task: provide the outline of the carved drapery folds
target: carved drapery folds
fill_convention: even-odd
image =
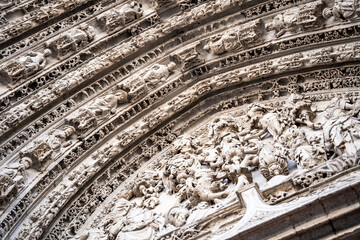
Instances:
[[[17,59],[16,60],[5,63],[0,66],[1,81],[6,84],[8,84],[11,86],[17,84],[20,80],[25,79],[30,76],[38,72],[44,68],[46,64],[46,57],[51,56],[51,50],[45,49],[43,53],[37,52],[29,52],[28,54]]]
[[[115,205],[123,201],[134,205],[135,209],[141,207],[147,209],[155,222],[162,222],[163,217],[167,219],[167,224],[158,225],[150,230],[141,225],[143,221],[128,222],[111,220],[113,224],[107,221],[103,228],[89,231],[113,239],[136,235],[151,237],[159,236],[175,228],[194,226],[199,212],[203,211],[203,218],[212,209],[216,209],[231,204],[237,200],[236,192],[254,181],[251,172],[259,171],[268,181],[275,177],[285,177],[291,170],[295,186],[306,187],[316,180],[336,174],[344,168],[356,166],[359,149],[359,124],[357,119],[359,100],[345,97],[340,99],[336,98],[326,104],[313,104],[307,96],[292,94],[282,106],[275,107],[258,103],[248,105],[245,115],[220,117],[210,121],[199,136],[186,135],[174,141],[169,153],[160,157],[166,161],[161,168],[154,169],[152,173],[146,171],[129,185],[118,197],[113,199]],[[289,165],[289,161],[295,161],[298,171]],[[167,195],[171,206],[161,200]],[[159,215],[153,215],[152,208],[163,213]],[[117,217],[129,219],[129,212]],[[158,210],[163,206],[166,210]],[[143,177],[146,183],[142,185]],[[340,127],[340,123],[346,123]]]
[[[296,206],[295,201],[308,201],[316,191],[329,196],[329,188],[340,189],[343,179],[358,180],[360,137],[360,83],[359,4],[357,0],[303,1],[179,0],[157,0],[151,1],[85,0],[29,1],[0,1],[0,167],[0,239],[160,239],[219,238],[245,229],[240,223],[247,222],[246,230],[256,232],[254,225],[267,219],[265,209],[283,213],[282,206]],[[265,210],[251,211],[249,201],[250,197],[257,197],[256,208]]]
[[[122,6],[111,9],[101,14],[96,18],[99,23],[104,26],[105,30],[109,32],[113,31],[115,28],[123,26],[128,23],[142,16],[143,12],[142,5],[140,4],[136,1],[132,1],[129,3],[127,3]]]

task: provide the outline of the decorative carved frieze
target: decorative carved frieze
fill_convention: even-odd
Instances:
[[[52,1],[28,0],[24,2],[8,1],[0,4],[0,33],[0,73],[2,84],[0,88],[0,166],[0,239],[171,239],[206,238],[221,239],[248,235],[266,221],[272,224],[284,215],[293,222],[298,210],[309,212],[312,205],[320,203],[328,211],[325,199],[341,188],[348,193],[357,191],[357,182],[347,188],[340,179],[359,181],[356,176],[359,163],[359,110],[360,88],[358,1],[225,1],[221,0],[125,1]],[[357,224],[341,212],[331,219],[335,230],[337,219],[346,224],[345,233],[357,234]],[[342,211],[354,213],[358,207],[346,207],[348,197],[334,202]],[[285,236],[302,236],[294,225],[295,233]],[[283,234],[283,228],[275,233]]]

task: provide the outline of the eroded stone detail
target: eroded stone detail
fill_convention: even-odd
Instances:
[[[0,72],[2,81],[0,106],[1,134],[0,239],[165,239],[218,238],[236,231],[229,231],[232,227],[242,225],[250,215],[247,228],[252,228],[266,219],[269,212],[283,213],[281,201],[303,201],[304,188],[330,189],[330,182],[354,172],[359,164],[359,65],[358,1],[270,1],[266,2],[161,0],[151,1],[52,1],[42,2],[30,0],[26,2],[6,1],[0,4],[1,45]],[[243,201],[255,182],[260,185],[259,196],[249,194],[247,201],[263,198],[275,205],[270,207],[259,200],[256,212]]]

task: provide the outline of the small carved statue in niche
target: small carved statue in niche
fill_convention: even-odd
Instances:
[[[322,5],[322,1],[318,1],[310,3],[291,9],[287,10],[275,16],[272,21],[265,25],[266,31],[277,30],[276,37],[280,37],[290,30],[305,29],[311,28],[318,27],[319,16],[321,16],[321,12],[320,14],[319,11]]]
[[[1,170],[0,173],[0,208],[9,203],[12,198],[13,197],[25,186],[27,179],[26,170],[30,168],[32,166],[32,162],[31,159],[27,158],[23,158],[18,163],[13,166],[8,167]]]
[[[210,51],[217,55],[234,50],[238,48],[243,48],[258,41],[261,35],[259,30],[260,20],[249,22],[244,24],[240,27],[227,30],[224,34],[215,36],[211,38],[209,43],[204,46],[204,50],[210,52]]]
[[[105,117],[111,114],[114,114],[118,105],[124,103],[128,102],[128,95],[124,90],[118,89],[113,93],[109,93],[102,97],[96,99],[92,102],[88,108],[90,110],[97,116]]]
[[[155,64],[145,71],[145,73],[142,77],[147,85],[150,87],[153,87],[157,85],[158,83],[163,82],[167,79],[172,71],[175,70],[176,66],[177,65],[173,62],[171,62],[167,65]]]
[[[28,55],[21,57],[18,59],[19,63],[20,63],[26,68],[26,72],[28,76],[33,74],[39,71],[45,67],[46,61],[46,57],[50,56],[51,54],[51,50],[47,49],[45,49],[43,53],[35,52],[29,52]]]
[[[73,51],[77,51],[84,47],[93,40],[95,35],[95,31],[93,27],[88,25],[89,24],[82,24],[78,27],[70,30],[62,34],[61,35],[50,40],[45,43],[45,46],[49,48],[53,49],[54,53],[59,57],[66,55],[68,52]]]
[[[54,152],[60,151],[61,147],[65,147],[72,143],[68,139],[72,136],[75,131],[73,127],[69,126],[65,126],[62,130],[56,129],[50,130],[48,134],[44,136],[39,140],[35,140],[33,144],[19,154],[21,159],[30,158],[32,162],[32,167],[38,171],[42,171],[51,163],[53,151]]]
[[[46,22],[50,19],[60,14],[59,8],[58,10],[55,5],[50,5],[48,6],[44,6],[32,12],[30,12],[30,18],[35,22],[40,24]]]
[[[16,126],[19,122],[27,117],[30,112],[27,105],[29,101],[25,101],[12,109],[12,110],[7,112],[3,115],[4,117],[4,121],[3,123],[11,127],[14,126]]]
[[[0,78],[3,82],[7,83],[11,86],[15,84],[20,80],[32,75],[41,70],[45,67],[46,63],[46,58],[51,55],[51,49],[45,49],[43,53],[31,51],[26,55],[19,58],[15,60],[11,61],[5,63],[0,66]]]
[[[136,1],[131,1],[133,2],[127,3],[119,7],[116,7],[105,12],[96,17],[97,21],[104,25],[107,32],[110,32],[116,28],[120,26],[124,26],[128,23],[134,20],[139,18],[143,13],[142,5],[140,4]]]
[[[325,19],[330,18],[333,16],[335,19],[339,19],[345,21],[353,20],[358,18],[360,13],[360,9],[358,0],[335,0],[335,1],[334,5],[330,8],[326,8],[324,9],[322,14]]]
[[[238,37],[236,32],[234,31],[236,30],[229,30],[224,33],[225,34],[219,35],[217,35],[211,38],[209,43],[204,46],[204,50],[210,52],[210,51],[216,55],[220,54],[234,50],[239,47]]]
[[[112,92],[108,93],[105,95],[92,101],[89,106],[80,108],[77,115],[66,120],[70,125],[75,127],[77,133],[81,135],[85,133],[90,129],[97,126],[98,120],[108,117],[112,114],[114,114],[118,105],[124,103],[128,102],[128,94],[123,90],[115,87]]]
[[[197,49],[198,43],[197,43],[192,46],[184,50],[182,50],[178,52],[171,55],[171,57],[175,59],[182,64],[182,71],[184,71],[192,67],[194,67],[203,63],[204,61],[204,59],[199,55],[201,55],[198,51]]]

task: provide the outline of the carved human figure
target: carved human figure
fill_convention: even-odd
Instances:
[[[121,89],[117,89],[114,93],[109,93],[102,97],[95,99],[90,105],[88,109],[92,111],[96,116],[100,116],[102,117],[107,116],[111,114],[114,114],[118,105],[119,104],[128,102],[128,95],[125,91]]]
[[[81,24],[78,28],[72,29],[68,34],[70,38],[74,41],[77,46],[81,46],[88,43],[94,39],[95,33],[95,29],[91,26],[87,24]]]
[[[121,230],[127,224],[127,220],[126,216],[131,208],[135,206],[134,204],[127,200],[122,198],[121,198],[117,200],[113,206],[113,209],[109,215],[104,219],[100,226],[108,235],[110,239],[114,239]]]
[[[182,71],[184,71],[190,68],[198,65],[204,62],[204,60],[197,49],[198,44],[193,44],[192,46],[186,49],[181,50],[171,55],[171,57],[177,59],[182,65]]]
[[[55,54],[59,57],[66,55],[68,52],[72,51],[76,51],[82,48],[93,40],[95,35],[95,29],[91,26],[87,24],[81,24],[81,25],[66,32],[49,40],[49,41],[45,42],[45,46],[54,50]]]
[[[107,33],[119,26],[125,26],[125,24],[134,20],[142,16],[143,12],[142,5],[140,4],[136,1],[131,1],[133,2],[127,3],[119,7],[116,7],[105,12],[99,15],[96,19],[100,22],[105,25]]]
[[[327,151],[334,151],[337,155],[342,156],[346,156],[351,157],[355,156],[360,148],[360,121],[356,118],[352,116],[352,111],[348,112],[348,110],[352,109],[352,105],[348,100],[342,99],[334,98],[331,102],[327,107],[325,111],[325,116],[327,119],[323,125],[323,132],[325,147]]]
[[[5,113],[4,116],[4,124],[6,124],[11,127],[14,126],[16,126],[20,121],[24,119],[29,115],[30,111],[28,107],[28,101],[25,101],[12,109],[12,110]]]
[[[266,143],[264,143],[264,147],[260,150],[259,155],[259,161],[260,171],[264,177],[268,180],[269,180],[273,177],[280,174],[285,175],[289,174],[288,168],[288,164],[286,158],[286,156],[282,150],[280,146],[274,146],[274,144]]]
[[[27,178],[26,170],[30,168],[32,166],[32,162],[31,159],[27,158],[23,158],[17,163],[13,164],[13,165],[6,168],[3,168],[0,172],[0,207],[1,207],[6,204],[11,200],[11,198],[15,196],[24,186],[26,184]]]
[[[304,124],[309,127],[313,129],[316,129],[320,127],[320,124],[316,123],[313,123],[313,121],[316,116],[315,112],[311,109],[312,105],[312,103],[309,99],[305,99],[304,95],[295,94],[291,94],[284,106],[284,115],[288,115],[286,116],[291,120],[287,123],[290,125],[300,124]]]
[[[268,23],[265,27],[267,31],[277,30],[276,37],[279,37],[286,33],[289,30],[298,28],[305,29],[318,26],[318,21],[320,13],[318,13],[319,9],[322,4],[321,1],[318,1],[306,4],[297,8],[293,8],[285,11],[282,13],[278,14],[273,18],[272,22]]]
[[[324,18],[329,18],[333,16],[334,18],[346,21],[347,20],[353,20],[358,18],[360,13],[359,3],[358,0],[335,0],[335,1],[334,5],[330,8],[326,8],[323,10],[323,14],[322,14]]]
[[[56,129],[54,129],[50,130],[46,138],[46,140],[49,144],[52,149],[55,150],[59,150],[64,142],[75,132],[75,129],[73,127],[69,126],[65,126],[62,130]],[[70,142],[66,143],[69,144],[70,144]]]
[[[265,134],[267,132],[271,134],[275,139],[278,138],[284,129],[285,128],[285,124],[281,119],[278,113],[271,108],[265,105],[261,104],[251,104],[248,111],[247,115],[246,115],[250,122],[251,129],[252,128],[258,129],[262,130],[258,132],[253,134],[250,138],[259,138]]]
[[[39,71],[45,67],[46,63],[46,57],[50,56],[51,54],[51,50],[49,49],[45,49],[43,53],[30,51],[27,55],[23,56],[18,59],[19,63],[21,63],[25,68],[28,76],[33,74]]]
[[[51,55],[51,49],[44,49],[43,53],[30,51],[27,55],[21,57],[14,60],[8,61],[0,65],[0,79],[5,83],[9,84],[9,87],[13,87],[13,85],[17,83],[22,79],[24,79],[33,74],[41,70],[45,67],[46,63],[46,58]]]
[[[186,224],[186,221],[189,216],[189,210],[183,207],[177,206],[170,209],[167,215],[167,221],[171,224],[176,227],[180,227]]]
[[[224,33],[225,34],[213,36],[210,40],[210,42],[205,45],[204,48],[205,51],[211,52],[217,55],[226,52],[234,50],[241,45],[238,41],[238,37],[237,34],[235,30],[229,30]]]
[[[216,118],[209,124],[208,129],[208,137],[213,140],[213,144],[216,145],[220,143],[222,138],[229,133],[234,133],[238,132],[238,128],[239,126],[235,120],[230,118]]]
[[[326,153],[324,148],[320,144],[320,139],[315,137],[315,136],[308,140],[303,130],[294,126],[288,129],[281,135],[280,142],[287,148],[289,153],[289,157],[296,162],[299,169],[310,169],[326,161],[327,159]]]
[[[32,12],[30,12],[30,17],[31,15],[32,20],[38,23],[43,23],[56,16],[59,15],[60,12],[58,8],[57,9],[55,5],[46,5]]]
[[[153,209],[158,203],[159,205],[159,198],[158,200],[159,194],[163,188],[163,183],[159,175],[156,171],[146,171],[140,175],[137,180],[134,184],[133,188],[133,192],[136,197],[142,197],[142,202],[143,203],[139,204],[148,209]]]
[[[145,83],[152,87],[157,85],[157,84],[166,80],[169,76],[172,71],[176,68],[176,64],[174,62],[171,62],[167,65],[155,64],[148,69],[142,77],[144,79]]]
[[[195,172],[195,177],[194,184],[188,184],[187,187],[190,188],[186,190],[191,193],[192,193],[192,196],[190,200],[191,201],[195,204],[202,201],[212,201],[216,199],[221,199],[227,197],[230,193],[226,191],[216,191],[222,189],[219,186],[217,177],[217,173],[212,171],[208,169],[197,169]],[[191,186],[195,184],[195,187]]]
[[[111,92],[101,97],[97,98],[90,103],[90,105],[80,108],[77,114],[65,120],[67,123],[75,128],[77,132],[81,135],[85,133],[90,129],[97,126],[99,120],[110,116],[108,115],[114,114],[119,104],[128,102],[128,94],[123,90],[117,87]]]

